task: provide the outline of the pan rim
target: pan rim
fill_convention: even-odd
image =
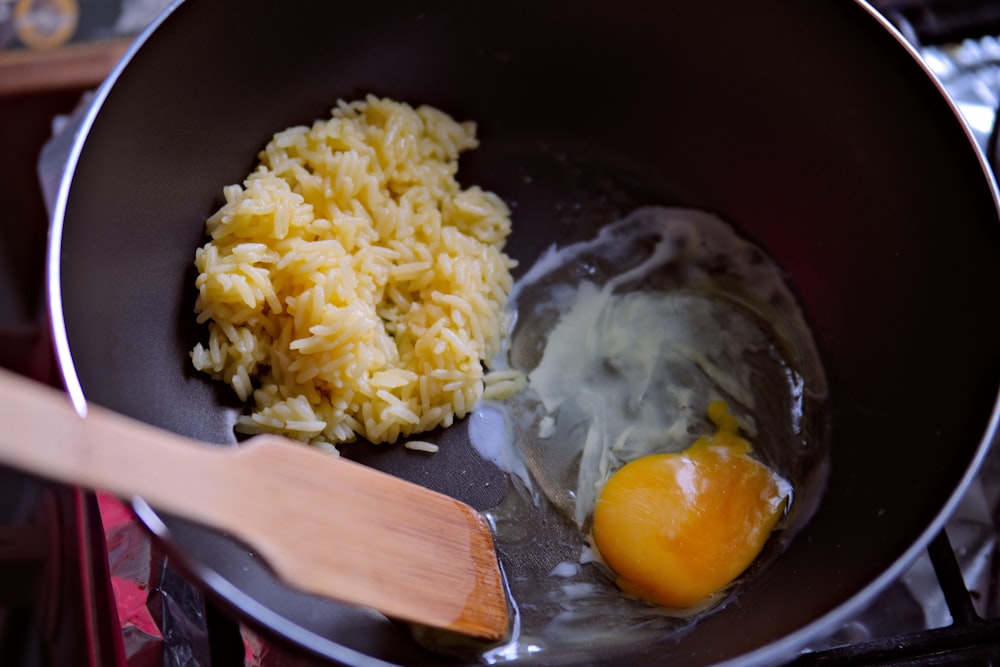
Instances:
[[[944,528],[979,471],[1000,430],[1000,391],[998,387],[989,420],[968,466],[944,505],[909,547],[873,580],[830,611],[777,640],[717,664],[726,666],[775,664],[792,659],[812,641],[830,635],[842,624],[868,607],[889,585],[898,580]],[[174,1],[137,37],[98,89],[80,120],[59,184],[51,215],[46,264],[46,295],[56,361],[64,386],[77,413],[84,418],[87,413],[87,399],[74,363],[63,310],[61,264],[63,231],[68,200],[77,167],[91,129],[113,87],[138,52],[158,28],[185,0]],[[360,667],[382,667],[396,664],[357,651],[305,628],[244,592],[210,566],[180,552],[167,525],[157,513],[140,498],[132,498],[131,506],[142,523],[199,583],[236,613],[315,654],[340,663]],[[971,129],[956,105],[910,43],[887,19],[864,0],[853,1],[876,20],[904,48],[932,82],[962,128],[986,178],[995,209],[1000,216],[1000,193],[984,153],[977,144]]]

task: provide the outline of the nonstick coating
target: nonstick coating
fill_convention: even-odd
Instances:
[[[549,243],[573,241],[641,204],[685,205],[716,211],[769,251],[787,273],[815,329],[830,380],[832,447],[829,487],[814,518],[782,557],[729,606],[649,651],[544,654],[542,663],[703,664],[742,656],[746,663],[770,664],[788,657],[859,610],[901,572],[942,525],[992,439],[1000,363],[998,339],[1000,231],[993,185],[955,112],[909,50],[863,5],[839,0],[728,2],[325,2],[194,0],[175,6],[102,87],[76,147],[57,205],[51,262],[54,330],[69,389],[133,417],[213,443],[231,443],[238,406],[229,390],[192,371],[188,351],[205,334],[194,324],[193,252],[203,241],[203,221],[222,203],[222,186],[241,181],[273,131],[325,116],[337,98],[354,99],[370,93],[433,106],[478,123],[482,147],[462,159],[460,178],[499,192],[513,207],[514,231],[506,249],[526,266]],[[414,647],[402,629],[378,616],[300,595],[276,582],[253,554],[223,536],[156,514],[139,504],[140,513],[178,559],[213,593],[250,621],[314,652],[348,663],[364,663],[366,655],[407,664],[433,664],[438,658]],[[348,447],[348,454],[486,509],[499,501],[503,476],[471,451],[462,425],[437,435],[442,451],[430,458],[398,448]]]

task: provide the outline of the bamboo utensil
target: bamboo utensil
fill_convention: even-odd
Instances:
[[[281,578],[306,591],[347,603],[374,608],[394,618],[491,641],[503,639],[508,627],[507,602],[489,526],[474,509],[452,498],[395,477],[276,436],[257,436],[235,447],[210,446],[91,405],[85,418],[76,414],[64,393],[6,371],[0,371],[0,419],[5,425],[0,436],[0,463],[61,482],[107,491],[124,498],[139,497],[160,511],[189,519],[231,534],[262,556]]]

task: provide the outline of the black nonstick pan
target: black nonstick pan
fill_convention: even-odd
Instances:
[[[776,258],[813,328],[828,376],[831,455],[828,484],[814,516],[780,557],[723,609],[650,644],[607,652],[591,647],[541,653],[536,664],[779,664],[859,611],[906,568],[944,524],[995,434],[999,361],[1000,232],[995,186],[956,111],[902,40],[866,4],[841,0],[660,2],[347,2],[190,0],[175,5],[136,45],[99,91],[76,143],[58,199],[52,238],[49,289],[59,361],[71,395],[210,443],[230,443],[240,406],[229,389],[194,372],[187,353],[203,335],[194,318],[193,253],[203,240],[204,221],[222,202],[222,186],[241,181],[274,131],[325,116],[338,98],[356,99],[370,93],[445,110],[459,120],[476,120],[482,147],[462,159],[461,178],[494,190],[512,204],[514,229],[506,249],[525,268],[544,250],[649,203],[698,208],[719,214]],[[372,613],[304,596],[277,582],[257,558],[226,537],[160,514],[138,502],[140,516],[195,579],[240,617],[315,654],[346,664],[462,664],[417,647],[404,628]],[[395,447],[346,446],[343,453],[487,509],[505,495],[505,475],[471,449],[464,427],[431,434],[442,446],[432,458]]]

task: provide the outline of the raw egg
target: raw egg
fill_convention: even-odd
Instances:
[[[599,495],[593,515],[593,539],[603,559],[616,574],[620,588],[649,601],[669,607],[688,607],[725,588],[756,559],[790,499],[790,484],[750,455],[751,443],[739,436],[737,424],[723,401],[710,403],[708,415],[718,428],[715,434],[703,437],[683,452],[651,455],[631,461],[612,475]]]
[[[518,391],[505,394],[490,385],[468,421],[470,440],[482,457],[509,473],[510,485],[502,504],[486,512],[511,589],[516,623],[513,641],[481,657],[488,664],[538,656],[556,648],[592,652],[665,639],[740,593],[743,573],[773,532],[773,539],[757,561],[762,568],[808,519],[822,486],[826,444],[817,428],[827,384],[811,332],[782,271],[763,251],[714,214],[688,209],[643,207],[612,223],[602,222],[591,237],[574,228],[581,241],[550,247],[517,279],[508,306],[509,331],[502,352],[491,364],[495,381],[519,377]]]

